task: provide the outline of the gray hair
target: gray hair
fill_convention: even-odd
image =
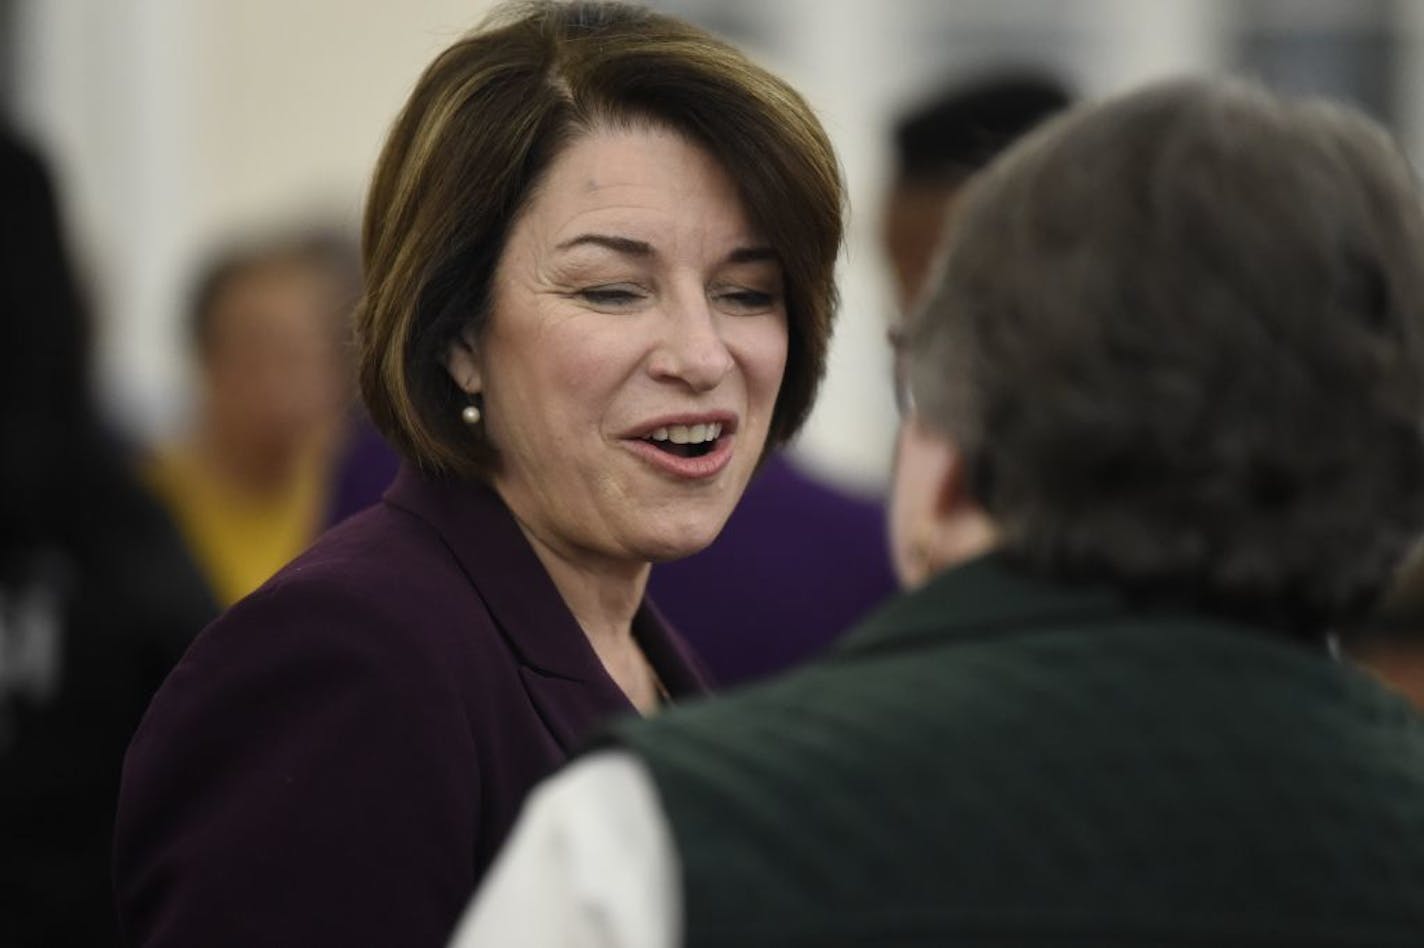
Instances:
[[[938,286],[907,325],[911,380],[924,420],[952,435],[970,463],[972,492],[999,525],[1008,552],[1041,571],[1060,576],[1095,577],[1307,634],[1367,607],[1424,522],[1424,220],[1413,171],[1385,131],[1355,110],[1317,101],[1287,101],[1240,81],[1196,80],[1167,83],[1063,115],[1026,138],[970,185],[952,223]]]

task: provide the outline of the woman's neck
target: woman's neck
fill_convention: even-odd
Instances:
[[[642,603],[651,564],[590,555],[547,541],[529,527],[516,515],[515,519],[606,671],[639,711],[647,715],[659,704],[658,684],[653,670],[633,635],[633,620]]]

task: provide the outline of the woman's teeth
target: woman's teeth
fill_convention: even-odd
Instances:
[[[670,442],[674,444],[697,444],[714,441],[720,436],[723,426],[720,422],[711,424],[679,425],[660,427],[647,437],[654,442]]]

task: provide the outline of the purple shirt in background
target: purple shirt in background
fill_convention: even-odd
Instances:
[[[334,478],[324,527],[333,526],[355,513],[378,502],[395,477],[400,465],[400,458],[363,412],[354,416],[341,453],[334,468]]]
[[[768,458],[717,540],[703,552],[679,561],[653,567],[649,596],[705,662],[719,685],[730,685],[772,674],[813,656],[897,588],[889,560],[883,506],[842,493],[802,473],[785,455],[777,453]]]

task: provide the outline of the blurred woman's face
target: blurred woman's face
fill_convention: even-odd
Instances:
[[[535,543],[568,560],[658,561],[694,553],[713,541],[745,488],[765,445],[787,355],[787,324],[782,271],[768,244],[753,228],[733,182],[713,156],[672,131],[647,126],[590,132],[559,155],[514,225],[495,272],[492,311],[483,338],[469,340],[473,355],[457,348],[449,367],[458,385],[480,392],[486,433],[501,455],[493,484]]]
[[[202,357],[209,421],[251,455],[284,454],[312,447],[339,424],[349,392],[340,334],[343,288],[337,279],[317,266],[299,261],[266,262],[234,277],[213,302],[210,337]]]

